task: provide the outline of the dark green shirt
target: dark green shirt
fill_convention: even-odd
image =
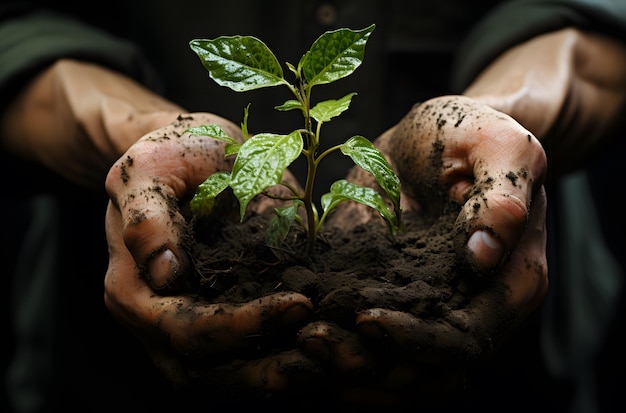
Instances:
[[[324,127],[327,146],[357,134],[373,139],[403,116],[413,103],[446,93],[459,93],[490,60],[509,47],[538,34],[570,26],[602,32],[626,39],[626,1],[592,0],[436,0],[254,1],[233,0],[219,1],[111,0],[104,2],[3,2],[0,6],[0,112],[34,75],[60,57],[68,57],[95,62],[125,73],[192,111],[211,111],[239,123],[245,106],[251,102],[249,124],[252,132],[284,132],[300,126],[297,119],[272,109],[289,97],[284,90],[274,89],[238,94],[213,83],[188,45],[189,40],[235,34],[255,35],[267,43],[281,62],[296,63],[315,38],[325,31],[341,27],[363,28],[375,22],[377,26],[368,43],[363,64],[352,76],[314,91],[316,100],[341,97],[350,92],[357,92],[349,111]],[[18,268],[17,282],[4,289],[2,325],[16,323],[3,340],[23,358],[8,380],[14,399],[35,407],[82,411],[181,411],[179,401],[170,397],[143,350],[128,332],[113,321],[102,303],[102,278],[106,270],[106,247],[101,222],[106,202],[103,192],[90,199],[70,185],[11,156],[0,147],[1,210],[7,223],[2,225],[2,261],[7,274]],[[533,397],[537,379],[525,377],[539,358],[529,346],[524,348],[504,365],[485,374],[483,391],[489,399],[495,392],[531,409],[541,405]],[[337,157],[326,181],[342,178],[349,165]],[[216,395],[206,394],[200,404],[209,412],[214,405]],[[4,352],[3,367],[11,361],[12,352]],[[21,191],[26,201],[15,200]]]

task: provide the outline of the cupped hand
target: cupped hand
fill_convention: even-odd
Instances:
[[[198,184],[214,171],[230,169],[229,161],[224,159],[222,143],[211,138],[192,136],[184,132],[188,127],[206,123],[218,123],[233,137],[241,136],[239,129],[231,123],[211,114],[180,115],[171,125],[150,133],[139,140],[112,167],[107,178],[106,187],[111,199],[106,213],[106,232],[109,249],[109,264],[105,279],[105,303],[110,312],[136,335],[145,346],[157,367],[174,383],[187,385],[200,382],[209,384],[214,388],[220,386],[271,392],[284,391],[293,381],[289,379],[289,371],[299,371],[299,381],[307,370],[314,371],[315,367],[307,356],[293,349],[271,355],[266,347],[269,331],[294,334],[310,316],[312,309],[310,301],[303,295],[289,292],[273,294],[244,303],[207,303],[186,289],[186,279],[192,269],[190,258],[186,251],[187,224],[183,213],[182,200],[189,199]],[[299,369],[287,369],[293,365],[298,365]]]
[[[388,157],[401,179],[404,211],[415,210],[435,216],[441,215],[445,204],[452,200],[461,206],[457,222],[460,229],[457,248],[460,260],[466,263],[473,277],[485,283],[463,308],[449,310],[436,322],[420,318],[410,313],[384,308],[371,308],[357,314],[354,331],[348,332],[328,321],[311,324],[301,331],[300,338],[303,348],[314,356],[331,362],[359,397],[368,397],[378,402],[420,397],[425,382],[456,390],[464,367],[487,356],[543,301],[548,285],[546,254],[546,198],[543,182],[546,171],[546,156],[538,140],[512,118],[481,103],[462,96],[443,96],[416,106],[399,124],[382,135],[375,143]],[[342,204],[330,223],[343,226],[349,217],[351,224],[379,218],[375,212],[359,204]],[[363,185],[377,187],[370,174],[355,167],[347,178]],[[372,373],[367,381],[349,380],[363,376],[363,371]]]
[[[450,198],[463,206],[459,219],[466,224],[467,260],[479,271],[498,269],[516,247],[519,240],[526,230],[531,206],[536,196],[540,194],[547,168],[547,159],[541,144],[531,133],[509,116],[473,99],[461,96],[445,96],[432,99],[414,107],[400,123],[392,134],[384,137],[382,145],[388,145],[388,153],[403,183],[403,190],[412,207],[422,209],[425,213],[440,214],[442,206]]]

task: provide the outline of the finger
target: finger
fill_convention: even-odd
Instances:
[[[179,303],[174,312],[168,312],[161,315],[158,321],[159,328],[169,332],[170,341],[174,347],[190,355],[198,355],[204,358],[206,354],[229,352],[240,349],[251,349],[258,352],[274,345],[277,336],[291,336],[295,342],[297,330],[308,320],[312,313],[312,305],[306,297],[297,293],[286,292],[274,294],[241,304],[222,304],[200,305],[196,303]]]
[[[341,328],[333,323],[322,321],[318,321],[306,325],[300,332],[298,338],[298,342],[303,350],[317,359],[331,363],[335,369],[344,372],[354,372],[368,368],[372,368],[371,361],[372,356],[364,346],[362,346],[355,334]]]
[[[467,331],[456,328],[447,321],[435,321],[420,319],[408,313],[381,308],[375,308],[361,312],[357,317],[357,330],[361,333],[370,338],[385,342],[401,351],[410,361],[426,364],[441,364],[449,361],[454,357],[459,357],[459,361],[466,359],[475,359],[481,353],[481,349],[475,338],[470,336]],[[463,353],[459,354],[460,349]]]
[[[215,116],[204,114],[182,116],[174,123],[145,136],[128,150],[114,165],[107,176],[106,187],[111,199],[121,212],[125,244],[151,284],[154,289],[167,291],[175,290],[189,269],[189,259],[185,252],[185,243],[188,236],[186,221],[180,211],[179,201],[190,198],[198,184],[211,174],[219,170],[227,170],[231,167],[224,157],[221,142],[210,138],[191,136],[182,132],[189,127],[203,123],[220,123],[234,136],[238,130],[229,123]]]
[[[105,277],[104,299],[105,305],[114,317],[133,332],[146,349],[157,369],[172,383],[182,384],[188,381],[187,373],[179,359],[174,355],[164,334],[154,332],[154,320],[149,320],[142,310],[132,306],[134,301],[130,293],[148,296],[153,295],[157,301],[159,296],[153,293],[140,275],[133,258],[125,246],[122,235],[122,222],[120,212],[109,202],[106,213],[106,223],[105,228],[109,254],[109,263]]]
[[[490,130],[490,137],[477,136],[478,141],[466,140],[459,150],[466,151],[470,160],[467,166],[471,171],[463,167],[447,171],[451,176],[470,173],[475,177],[473,184],[463,195],[463,206],[456,223],[462,223],[466,235],[465,242],[469,253],[467,258],[479,272],[496,269],[514,248],[526,227],[533,196],[543,183],[546,167],[545,153],[537,139],[515,123],[497,121]],[[454,194],[462,185],[451,188],[453,198],[459,199],[460,193]],[[477,161],[471,162],[474,157]]]

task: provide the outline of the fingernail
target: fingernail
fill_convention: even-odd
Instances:
[[[178,276],[179,268],[179,264],[177,258],[171,250],[166,249],[156,254],[150,259],[149,266],[149,276],[154,288],[159,289],[165,288],[168,284],[172,284]]]
[[[493,236],[486,231],[482,230],[478,230],[471,235],[467,243],[468,248],[473,254],[473,259],[480,269],[484,270],[494,268],[499,264],[503,253],[500,242]]]

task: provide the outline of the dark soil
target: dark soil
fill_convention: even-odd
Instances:
[[[303,232],[293,229],[284,250],[275,253],[263,242],[268,216],[253,215],[243,223],[230,223],[219,229],[220,238],[197,243],[194,254],[199,275],[197,290],[211,302],[246,302],[256,297],[281,291],[298,291],[308,296],[317,308],[317,315],[321,320],[329,317],[345,326],[351,325],[357,312],[366,308],[381,307],[407,312],[420,317],[439,317],[448,310],[462,308],[467,298],[456,288],[464,272],[459,270],[454,244],[454,224],[458,211],[455,205],[450,205],[449,211],[438,219],[427,219],[415,213],[403,215],[407,229],[394,237],[381,219],[338,232],[326,233],[318,240],[314,253],[308,258],[304,253],[306,240]],[[379,292],[366,294],[366,290]]]
[[[195,288],[210,302],[246,302],[256,297],[281,291],[301,291],[313,301],[316,320],[329,320],[348,330],[354,330],[356,313],[364,309],[379,307],[403,311],[425,320],[450,322],[447,315],[453,310],[465,308],[471,297],[481,288],[482,283],[458,258],[455,237],[463,231],[454,226],[460,207],[452,202],[441,216],[429,219],[416,213],[404,213],[406,231],[393,236],[381,218],[341,231],[326,232],[317,243],[315,251],[308,259],[303,256],[306,241],[302,231],[292,230],[285,249],[276,256],[263,240],[268,219],[268,215],[252,215],[242,223],[237,222],[210,228],[196,226],[196,233],[220,235],[196,243],[194,254],[199,277]],[[452,397],[463,397],[463,360],[454,359],[455,383],[452,387]],[[295,348],[296,333],[284,335],[285,343],[266,343],[277,350]],[[434,399],[434,404],[446,402],[448,388],[443,395],[426,390]],[[438,372],[435,371],[426,378],[430,385],[436,383]],[[329,398],[322,391],[333,391],[326,388],[320,389],[319,398]],[[469,349],[465,355],[469,358],[475,358]],[[329,379],[330,386],[338,385]],[[423,408],[428,404],[424,398]]]

